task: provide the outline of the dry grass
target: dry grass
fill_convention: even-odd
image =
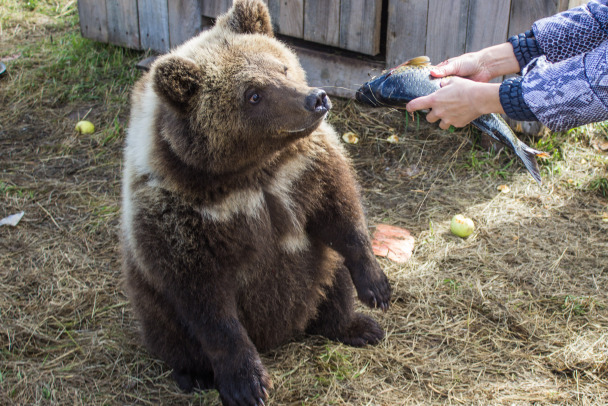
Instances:
[[[275,382],[270,405],[387,405],[416,404],[519,405],[608,404],[608,201],[607,196],[608,156],[591,148],[593,140],[608,138],[602,124],[565,134],[546,134],[539,142],[556,157],[543,166],[545,185],[541,190],[507,151],[496,155],[470,143],[478,135],[468,130],[448,134],[395,111],[366,109],[348,101],[336,100],[331,119],[340,132],[351,130],[361,135],[361,143],[348,146],[360,178],[371,225],[384,222],[409,228],[418,240],[414,256],[406,266],[380,260],[395,290],[391,310],[385,314],[374,313],[389,334],[378,347],[355,349],[310,336],[262,356]],[[132,66],[145,55],[80,39],[72,1],[23,2],[0,0],[0,59],[17,53],[22,56],[8,62],[8,73],[0,82],[0,218],[24,209],[25,215],[18,227],[0,227],[0,404],[218,404],[216,392],[183,395],[171,380],[166,367],[146,354],[137,337],[137,325],[121,288],[119,251],[117,247],[122,139],[128,114],[128,91],[138,74]],[[478,230],[465,241],[449,233],[449,219],[458,212],[474,218]],[[74,134],[74,122],[85,115],[97,125],[98,131],[89,137]],[[392,132],[402,137],[398,145],[384,141]],[[497,185],[508,184],[510,193],[499,193]]]

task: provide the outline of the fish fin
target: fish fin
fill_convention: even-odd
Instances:
[[[401,64],[394,68],[392,69],[397,69],[401,67],[408,66],[429,66],[431,65],[430,58],[427,56],[420,56],[411,59]]]
[[[534,149],[524,144],[519,149],[515,151],[518,156],[522,161],[528,171],[538,184],[542,186],[542,183],[539,166],[536,160],[536,156],[542,156],[540,157],[548,156],[548,154]]]
[[[411,59],[405,62],[404,65],[415,66],[429,66],[431,65],[430,58],[427,56],[420,56]]]

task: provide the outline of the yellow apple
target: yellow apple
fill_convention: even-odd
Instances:
[[[473,220],[464,216],[459,213],[452,218],[450,228],[452,233],[460,237],[465,238],[472,234],[474,230],[474,224]]]
[[[95,128],[93,124],[89,121],[85,120],[81,120],[83,121],[80,121],[76,124],[75,129],[77,131],[81,134],[91,134],[95,132]]]

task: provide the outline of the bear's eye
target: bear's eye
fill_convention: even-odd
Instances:
[[[249,102],[252,104],[256,104],[260,101],[261,97],[258,93],[253,93],[249,98]]]

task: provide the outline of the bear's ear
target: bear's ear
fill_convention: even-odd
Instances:
[[[267,5],[261,0],[234,0],[233,7],[224,15],[218,18],[216,25],[225,27],[239,34],[251,34],[255,33],[264,34],[273,37],[273,31],[269,11]]]
[[[153,67],[153,85],[157,94],[179,110],[187,109],[190,100],[195,95],[202,85],[202,75],[198,66],[192,60],[170,55],[160,59]]]

